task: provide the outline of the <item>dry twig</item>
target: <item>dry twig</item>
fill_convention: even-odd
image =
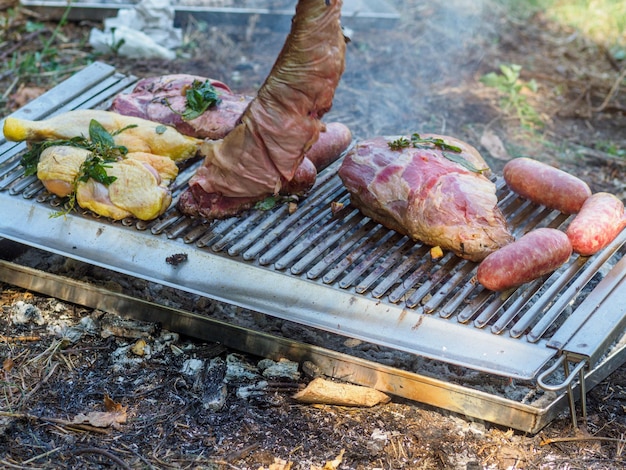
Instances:
[[[107,430],[85,424],[77,423],[57,418],[43,417],[38,416],[27,413],[19,413],[0,411],[0,416],[8,417],[17,419],[34,420],[52,424],[59,425],[66,429],[75,430],[86,431],[104,434],[108,434]]]
[[[626,76],[626,66],[624,68],[618,77],[613,84],[609,92],[605,98],[603,102],[599,107],[593,108],[593,111],[597,112],[601,112],[606,109],[610,101],[614,96],[618,90],[622,82]]]
[[[601,441],[616,442],[622,444],[626,444],[626,440],[622,438],[615,438],[596,436],[581,436],[577,437],[572,437],[552,438],[548,438],[541,441],[540,446],[543,446],[555,443],[564,442],[591,441]]]
[[[39,341],[42,338],[39,336],[18,336],[12,337],[10,336],[0,335],[0,342],[12,343],[21,342]]]
[[[107,450],[95,447],[89,447],[85,448],[74,450],[75,455],[88,453],[95,454],[99,454],[111,460],[119,466],[124,469],[131,470],[131,467],[118,457],[113,454]]]

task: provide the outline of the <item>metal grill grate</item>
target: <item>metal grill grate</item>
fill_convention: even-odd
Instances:
[[[0,236],[107,268],[307,325],[477,370],[524,379],[533,379],[548,363],[568,347],[568,340],[582,330],[606,299],[622,286],[626,270],[622,260],[625,231],[603,252],[589,258],[575,256],[557,272],[504,295],[486,291],[474,280],[476,264],[449,254],[438,260],[431,259],[428,247],[412,241],[369,220],[349,205],[349,196],[336,175],[336,165],[321,174],[314,189],[291,215],[285,205],[266,212],[253,210],[239,217],[208,223],[182,215],[175,208],[176,199],[195,170],[193,165],[181,172],[174,189],[174,202],[166,214],[153,222],[139,222],[130,219],[115,223],[84,212],[53,219],[48,216],[61,202],[46,192],[36,177],[25,177],[18,162],[25,145],[5,142],[0,145],[0,194],[3,216],[0,222]],[[110,98],[133,83],[133,78],[121,76],[103,64],[95,64],[42,97],[38,102],[19,111],[22,116],[35,119],[73,108],[105,107]],[[569,220],[568,216],[533,205],[511,193],[499,179],[497,183],[501,206],[516,235],[541,226],[564,228]],[[626,312],[620,311],[614,324],[596,332],[598,344],[605,345],[619,333]],[[188,253],[188,262],[175,267],[164,262],[169,255],[180,252]],[[587,297],[592,297],[595,305],[578,314]],[[343,203],[343,210],[333,213],[331,203]]]

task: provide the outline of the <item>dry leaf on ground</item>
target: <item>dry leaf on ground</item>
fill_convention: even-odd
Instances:
[[[310,470],[337,470],[337,469],[342,462],[345,449],[342,449],[337,457],[331,461],[327,461],[324,465],[323,467],[318,467],[314,465],[312,465]]]
[[[289,470],[292,468],[293,462],[288,461],[275,457],[273,463],[269,465],[270,466],[266,469],[265,468],[260,466],[258,470]]]
[[[74,424],[89,424],[95,427],[103,428],[108,427],[118,428],[120,424],[125,423],[127,418],[126,409],[128,408],[114,401],[109,397],[105,395],[104,400],[105,412],[94,411],[86,414],[81,413],[77,414],[71,422]]]
[[[486,129],[483,133],[480,140],[480,144],[486,149],[493,158],[500,160],[507,161],[511,159],[511,157],[505,147],[501,139],[490,129]]]
[[[12,109],[18,109],[24,106],[31,101],[43,94],[47,89],[40,87],[33,87],[21,86],[16,92],[12,94],[10,98],[11,104]]]

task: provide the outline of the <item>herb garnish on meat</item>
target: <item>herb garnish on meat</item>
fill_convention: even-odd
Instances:
[[[172,108],[167,98],[162,98],[161,103],[169,107],[171,111],[181,116],[183,120],[188,121],[192,120],[203,114],[206,110],[212,106],[216,106],[220,104],[221,100],[215,87],[211,84],[209,80],[202,82],[198,80],[194,80],[191,86],[187,87],[184,92],[186,100],[184,111],[180,112]]]
[[[221,101],[215,88],[210,82],[209,80],[202,82],[195,80],[190,88],[186,90],[186,94],[187,108],[181,116],[186,120],[191,120],[199,116],[210,107],[219,105]]]
[[[391,150],[400,150],[411,147],[424,149],[437,148],[443,151],[442,154],[449,160],[459,164],[470,171],[477,173],[481,173],[487,169],[479,169],[466,159],[459,155],[463,150],[459,147],[445,142],[444,139],[437,137],[429,137],[423,138],[417,133],[412,133],[410,140],[405,137],[399,137],[398,139],[388,142],[388,145]]]
[[[123,146],[115,145],[113,137],[127,129],[136,127],[136,125],[128,126],[110,133],[96,120],[91,120],[89,127],[89,138],[82,136],[77,136],[70,139],[60,139],[41,142],[33,143],[27,152],[21,157],[21,165],[24,167],[25,175],[29,176],[37,173],[37,166],[42,152],[47,148],[55,146],[68,146],[85,149],[91,151],[102,163],[111,162],[124,157],[128,152],[127,148]],[[90,168],[86,168],[90,173],[102,175],[102,169],[96,161]],[[83,178],[83,174],[78,178]],[[83,182],[87,179],[81,179]]]
[[[460,153],[463,151],[460,147],[447,143],[441,138],[429,137],[423,138],[417,133],[412,133],[410,140],[405,137],[401,137],[388,143],[389,147],[393,150],[399,150],[410,147],[419,148],[437,148],[444,150]]]
[[[55,146],[69,146],[84,149],[91,152],[89,156],[81,165],[79,173],[74,182],[74,191],[68,197],[66,210],[53,213],[50,217],[56,217],[68,213],[75,207],[76,201],[75,189],[78,182],[87,182],[90,178],[106,186],[114,182],[117,178],[107,174],[106,169],[111,168],[109,164],[125,157],[128,152],[127,147],[115,144],[113,137],[127,129],[137,126],[131,125],[110,133],[98,122],[92,119],[89,126],[89,138],[79,136],[68,139],[60,139],[34,143],[21,159],[21,163],[27,176],[36,174],[41,153],[47,148]]]

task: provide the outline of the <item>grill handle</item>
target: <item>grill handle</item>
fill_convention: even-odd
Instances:
[[[573,381],[577,376],[580,390],[581,408],[583,418],[585,421],[587,417],[586,396],[586,388],[584,372],[585,368],[588,364],[588,360],[583,360],[577,363],[570,372],[570,362],[566,355],[562,355],[547,369],[537,376],[537,385],[546,391],[559,392],[567,389],[570,412],[573,427],[576,428],[577,424]],[[552,384],[548,383],[547,379],[562,367],[566,378],[560,383]]]

